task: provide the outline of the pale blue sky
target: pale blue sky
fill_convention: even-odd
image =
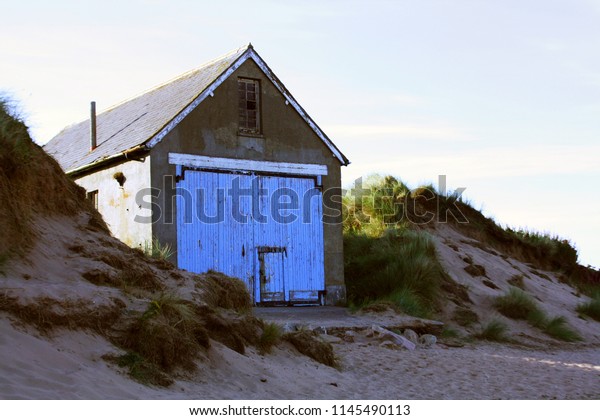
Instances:
[[[450,187],[466,187],[465,195],[500,223],[556,233],[576,243],[583,264],[600,265],[600,0],[515,0],[311,1],[129,1],[0,1],[0,87],[20,101],[36,141],[43,144],[65,126],[87,118],[90,99],[103,109],[251,41],[257,50],[314,119],[353,162],[343,173],[345,185],[360,175],[376,172],[394,174],[412,185],[436,180],[438,174],[446,174]]]

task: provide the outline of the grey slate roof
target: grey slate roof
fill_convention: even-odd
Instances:
[[[307,123],[330,149],[343,165],[350,164],[347,159],[307,114],[254,50],[251,43],[200,67],[133,98],[116,105],[97,115],[96,121],[97,133],[97,147],[90,151],[90,124],[89,119],[65,128],[44,146],[45,151],[56,159],[66,173],[76,172],[82,168],[93,166],[138,146],[152,147],[159,141],[216,87],[244,61],[249,58],[253,59]]]
[[[180,76],[141,95],[123,102],[97,115],[97,147],[90,152],[90,119],[65,128],[44,146],[45,151],[56,159],[65,172],[102,160],[142,144],[150,139],[191,102],[247,50],[246,46]]]

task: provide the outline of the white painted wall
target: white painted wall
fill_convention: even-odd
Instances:
[[[147,217],[151,215],[150,210],[140,207],[136,202],[136,195],[141,189],[150,187],[150,155],[142,162],[130,161],[95,172],[78,179],[74,181],[88,191],[98,190],[98,208],[113,235],[129,246],[143,248],[146,243],[151,243],[152,237],[152,225],[148,223],[139,223],[134,220],[136,215]],[[113,176],[117,172],[122,172],[126,179],[122,188]]]

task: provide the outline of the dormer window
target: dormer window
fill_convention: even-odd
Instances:
[[[240,78],[238,80],[239,104],[239,130],[240,134],[260,134],[261,130],[260,123],[260,84],[259,80]]]

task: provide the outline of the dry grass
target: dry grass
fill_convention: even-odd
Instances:
[[[194,369],[194,360],[201,349],[209,346],[208,332],[196,317],[194,305],[172,294],[161,294],[151,301],[146,311],[131,322],[124,334],[116,340],[122,347],[141,356],[147,362],[170,374],[175,368]]]
[[[306,330],[300,330],[284,334],[283,338],[288,341],[301,353],[313,359],[318,362],[332,367],[336,367],[337,363],[333,349],[330,343],[325,342],[318,337],[316,333]]]
[[[208,272],[196,277],[198,283],[204,290],[206,303],[212,306],[240,311],[249,311],[252,307],[251,297],[244,282],[237,278],[231,277],[215,271],[210,270]]]
[[[98,305],[91,301],[85,300],[56,300],[49,297],[42,297],[33,302],[26,303],[22,302],[16,297],[5,294],[0,294],[0,307],[4,311],[9,313],[24,323],[35,326],[41,333],[48,334],[59,327],[73,330],[80,329],[85,329],[94,331],[104,335],[121,319],[122,314],[125,303],[118,299],[113,299],[112,304]]]
[[[97,212],[85,198],[84,190],[65,176],[60,166],[37,145],[30,138],[27,127],[21,119],[15,114],[7,100],[0,98],[0,237],[12,239],[0,241],[0,255],[17,256],[28,250],[36,234],[32,229],[32,220],[33,216],[64,215],[69,216],[84,212],[90,213],[90,223],[96,230],[109,231]]]
[[[246,345],[258,345],[264,326],[263,322],[257,318],[249,314],[225,313],[219,313],[209,306],[197,307],[197,313],[212,339],[216,340],[233,350],[241,354],[245,354]]]

